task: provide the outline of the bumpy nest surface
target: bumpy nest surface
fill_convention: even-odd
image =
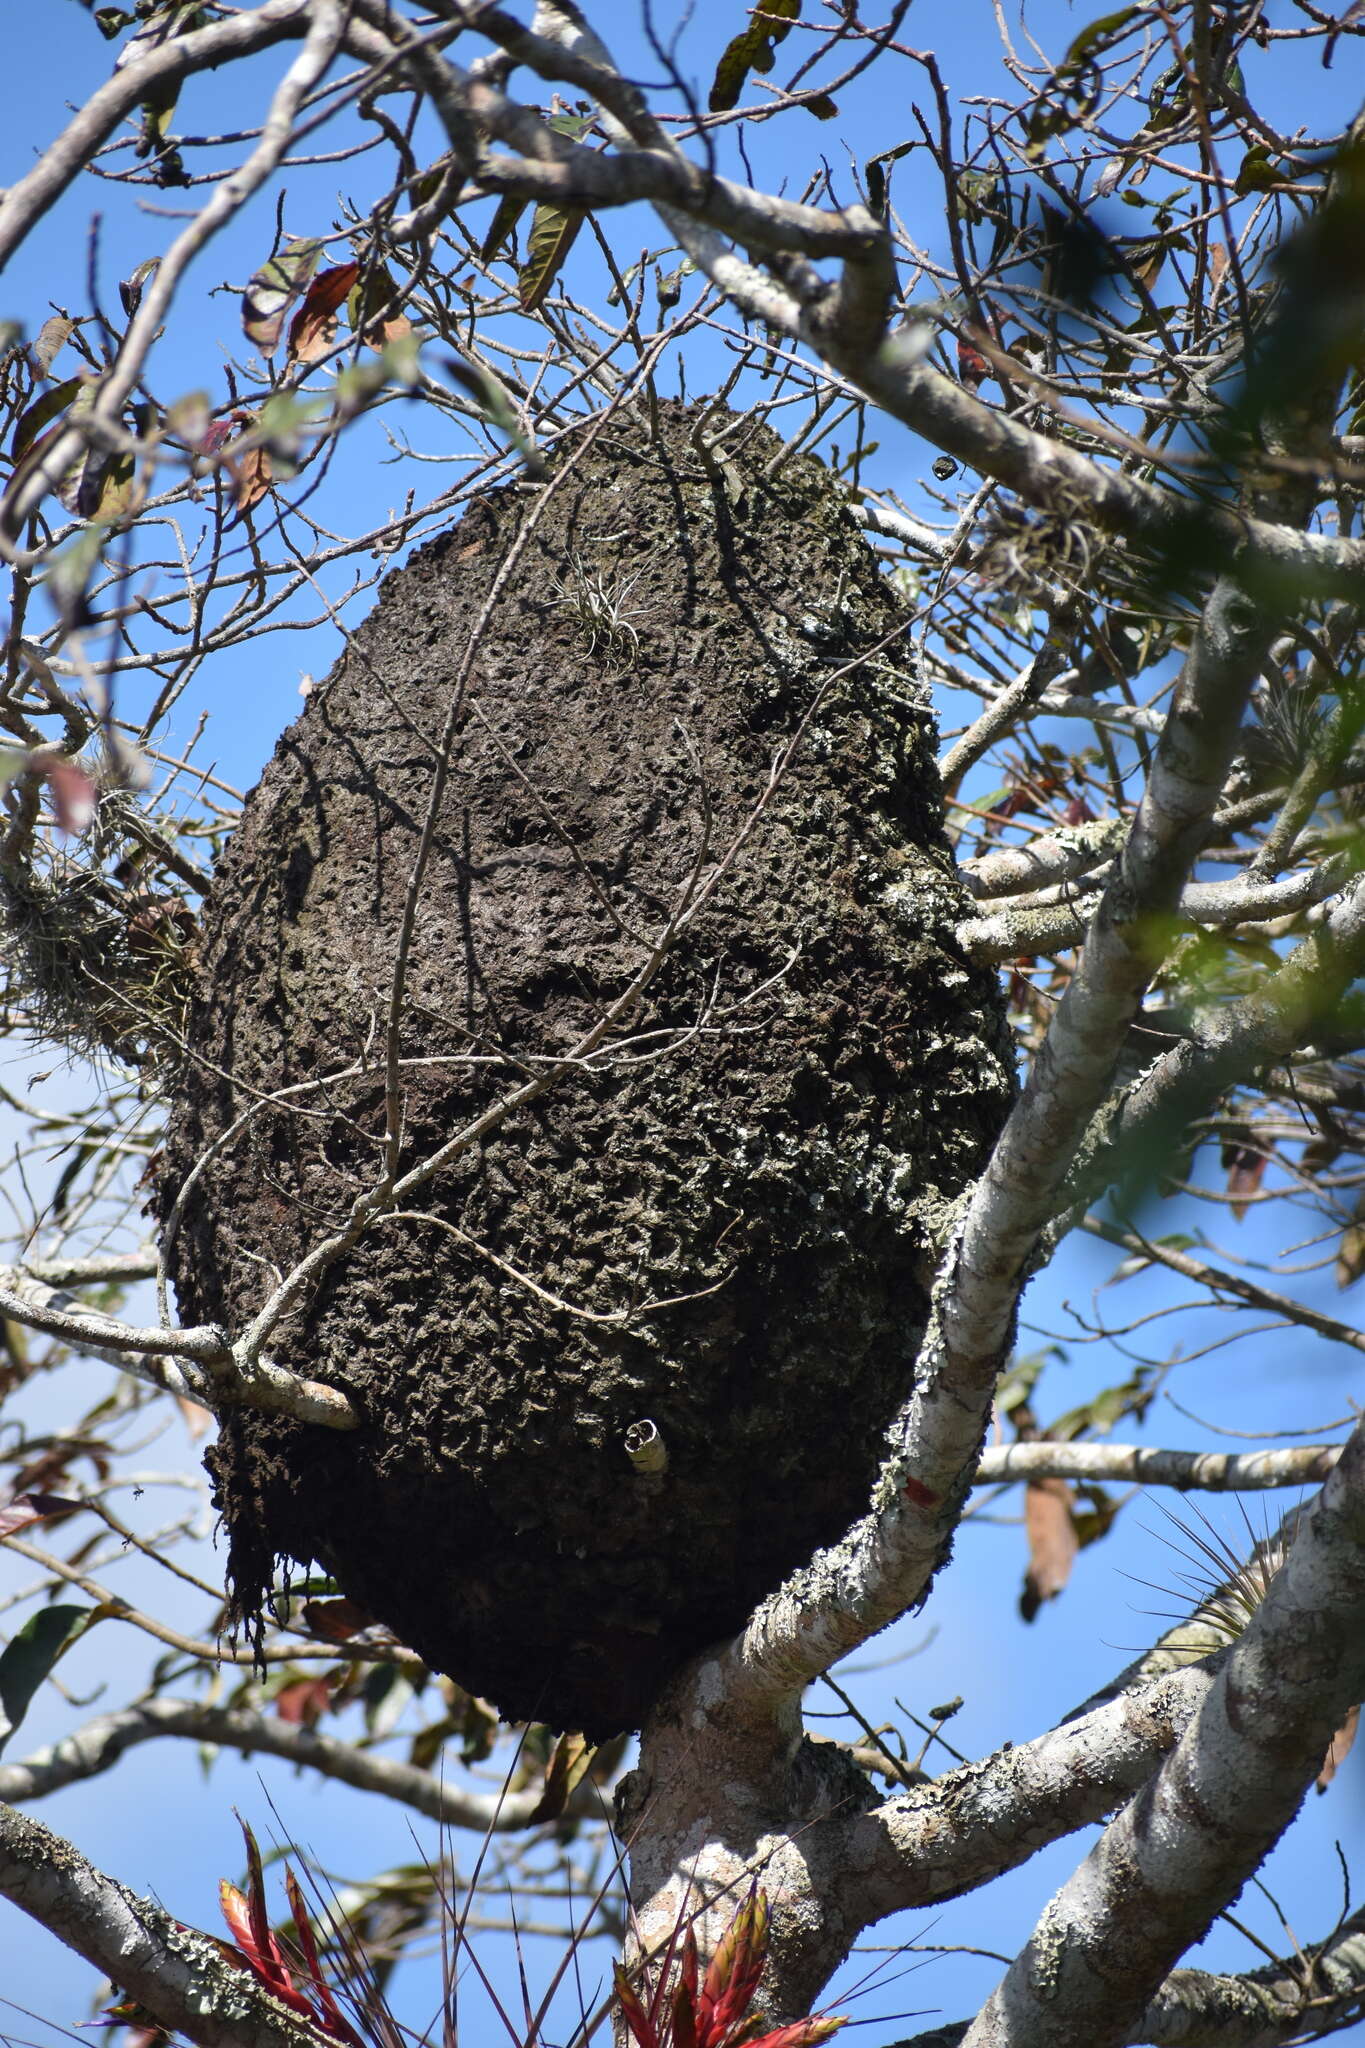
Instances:
[[[965,964],[951,934],[966,905],[942,834],[931,722],[912,674],[895,600],[821,465],[796,457],[763,482],[781,446],[766,429],[732,432],[723,464],[702,463],[691,410],[666,406],[657,427],[617,420],[565,467],[479,641],[415,929],[403,1033],[407,1166],[585,1039],[695,891],[725,869],[634,1008],[585,1062],[487,1132],[407,1205],[429,1220],[383,1220],[274,1335],[273,1356],[353,1394],[366,1420],[352,1435],[239,1412],[226,1419],[214,1461],[239,1606],[260,1603],[277,1557],[324,1564],[349,1594],[438,1667],[516,1716],[603,1733],[636,1724],[681,1659],[740,1624],[754,1602],[861,1510],[924,1326],[932,1233],[996,1133],[1010,1095],[1009,1058],[994,981]],[[240,1118],[193,1186],[172,1253],[184,1313],[239,1328],[375,1175],[384,1120],[379,1064],[398,930],[455,678],[498,569],[543,485],[492,492],[385,584],[377,608],[277,749],[221,866],[207,911],[192,1050],[166,1147],[163,1212],[194,1162]],[[663,1438],[667,1471],[640,1470],[626,1436],[645,1421]],[[807,720],[788,769],[766,801],[771,766]],[[312,1081],[284,1108],[264,1097]]]

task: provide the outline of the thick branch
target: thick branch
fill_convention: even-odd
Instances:
[[[831,362],[877,404],[934,445],[1013,490],[1028,503],[1054,514],[1060,510],[1146,545],[1184,574],[1195,563],[1217,568],[1249,584],[1271,584],[1296,595],[1329,594],[1358,598],[1365,571],[1365,544],[1263,521],[1216,501],[1181,498],[1124,470],[1099,466],[1067,443],[1033,432],[1017,420],[987,406],[925,361],[919,336],[892,335],[871,359],[831,353]],[[821,339],[801,320],[801,337],[818,347]]]
[[[1328,1941],[1306,1948],[1292,1967],[1273,1963],[1248,1973],[1223,1975],[1196,1970],[1175,1970],[1140,2018],[1130,2039],[1154,2048],[1291,2048],[1291,2044],[1335,2032],[1359,2017],[1365,1998],[1365,1913],[1354,1914]],[[896,2048],[960,2048],[972,2024],[964,2020],[921,2033]]]
[[[857,1819],[849,1854],[865,1896],[867,1921],[903,1908],[921,1907],[965,1893],[1028,1861],[1040,1848],[1100,1819],[1143,1784],[1188,1728],[1214,1683],[1214,1665],[1205,1663],[1174,1672],[1153,1684],[1128,1693],[1025,1744],[1009,1747],[893,1798]]]
[[[1365,1430],[1360,1426],[1304,1519],[1284,1565],[1248,1626],[1229,1651],[1208,1697],[1169,1760],[1105,1833],[1079,1870],[1050,1903],[1034,1934],[966,2036],[972,2048],[1026,2048],[1085,2040],[1095,2048],[1129,2042],[1147,2005],[1181,1955],[1239,1890],[1293,1818],[1338,1725],[1365,1691]]]

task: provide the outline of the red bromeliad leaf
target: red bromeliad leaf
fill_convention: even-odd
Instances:
[[[672,2048],[699,2048],[695,1995],[693,1991],[684,1980],[680,1980],[675,1987],[672,2004],[670,2042]]]
[[[264,1875],[258,1846],[251,1828],[238,1816],[243,1833],[247,1856],[247,1901],[253,1942],[258,1953],[278,1961],[279,1966],[284,1970],[284,1960],[278,1949],[271,1929],[265,1897]],[[283,1970],[287,1980],[288,1972]]]
[[[287,358],[308,363],[319,361],[329,353],[335,339],[339,309],[350,294],[359,276],[360,266],[356,261],[321,271],[310,284],[302,304],[290,324]]]
[[[767,1953],[770,1913],[766,1895],[755,1885],[732,1919],[709,1964],[696,2009],[698,2048],[720,2048],[746,2013],[760,1982]]]
[[[765,2031],[762,2017],[748,2013],[767,1961],[771,1915],[766,1894],[755,1885],[728,1925],[712,1958],[700,1990],[697,1943],[690,1926],[679,1944],[676,1926],[662,1960],[647,2009],[620,1963],[614,1965],[615,1990],[620,2009],[636,2048],[816,2048],[846,2023],[842,2016],[812,2016]],[[679,1956],[672,1997],[665,2003],[663,1996],[675,1947]]]
[[[816,2044],[826,2041],[846,2023],[844,2016],[837,2015],[821,2018],[811,2017],[791,2023],[750,2039],[745,2048],[816,2048]]]
[[[220,1900],[224,1918],[235,1939],[235,1946],[223,1944],[226,1953],[246,1968],[273,1995],[292,2010],[311,2020],[316,2018],[309,2002],[295,1986],[282,1952],[267,1925],[265,1932],[266,1947],[258,1947],[253,1930],[253,1915],[249,1899],[226,1879],[220,1882]]]
[[[321,2015],[320,2023],[325,2031],[348,2044],[348,2048],[364,2048],[360,2038],[342,2015],[322,1969],[305,1900],[292,1870],[285,1866],[285,1886],[300,1950]]]
[[[655,2025],[646,2011],[622,1965],[618,1962],[613,1965],[615,1990],[621,2013],[638,2048],[662,2048]]]
[[[219,1891],[221,1911],[230,1933],[244,1955],[251,1944],[250,1917],[246,1899],[237,1887],[228,1880],[220,1880]]]

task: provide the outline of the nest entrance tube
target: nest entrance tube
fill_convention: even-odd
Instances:
[[[653,422],[619,414],[558,460],[545,484],[492,491],[384,583],[378,605],[278,746],[216,875],[206,915],[189,1049],[164,1152],[163,1213],[199,1163],[170,1252],[183,1313],[239,1330],[377,1176],[384,1127],[384,1033],[400,929],[459,667],[476,640],[414,925],[400,1035],[404,1172],[468,1129],[477,1132],[403,1207],[375,1223],[272,1336],[274,1357],[353,1396],[364,1422],[347,1435],[241,1410],[227,1416],[212,1459],[238,1607],[258,1609],[278,1558],[319,1565],[426,1660],[505,1712],[600,1736],[639,1724],[663,1681],[861,1512],[924,1328],[935,1227],[983,1161],[1010,1102],[1012,1062],[996,982],[964,961],[951,933],[968,906],[943,834],[932,722],[917,685],[897,603],[829,473],[758,426],[712,412],[706,431],[728,428],[723,463],[698,451],[699,410],[664,404]],[[538,520],[477,633],[497,574],[533,505]],[[639,998],[598,1038],[602,1019],[637,981]]]

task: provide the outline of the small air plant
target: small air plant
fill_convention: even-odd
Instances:
[[[1238,1501],[1250,1547],[1247,1555],[1193,1506],[1189,1510],[1201,1528],[1164,1507],[1160,1510],[1184,1541],[1167,1538],[1172,1548],[1189,1561],[1192,1569],[1174,1574],[1184,1596],[1192,1596],[1196,1604],[1190,1614],[1173,1618],[1177,1624],[1165,1641],[1166,1651],[1178,1662],[1194,1661],[1238,1639],[1256,1614],[1286,1558],[1298,1529],[1299,1510],[1292,1511],[1273,1532],[1267,1525],[1258,1535],[1244,1504]]]
[[[588,637],[590,654],[595,657],[600,653],[623,663],[634,660],[641,642],[627,603],[642,571],[623,578],[606,571],[590,569],[579,554],[570,556],[568,577],[551,576],[550,583],[555,603],[566,609]],[[634,617],[644,616],[636,609]]]
[[[814,2048],[845,2024],[842,2016],[809,2017],[768,2030],[750,2009],[765,1967],[769,1937],[770,1915],[766,1894],[755,1885],[732,1919],[702,1976],[694,1933],[689,1926],[683,1936],[676,1974],[673,1969],[672,1942],[643,1997],[622,1965],[615,1965],[616,1998],[635,2048],[756,2048]]]

